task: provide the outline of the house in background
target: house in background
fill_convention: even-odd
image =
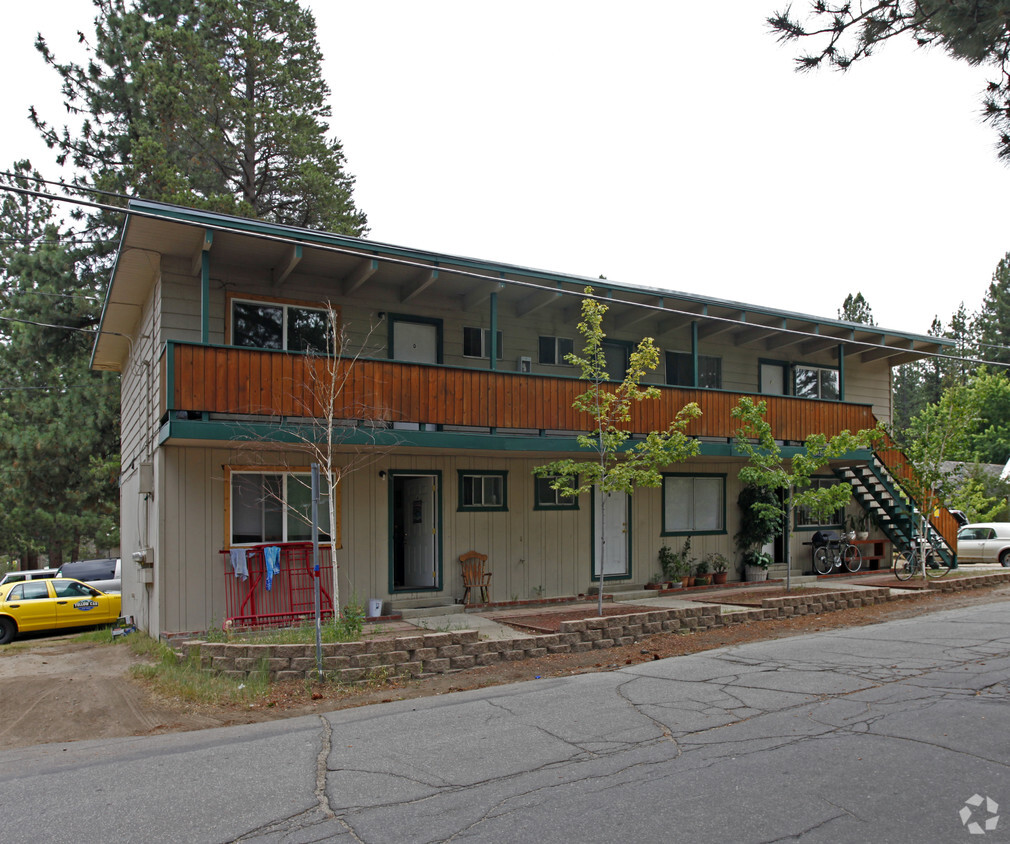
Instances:
[[[308,537],[304,479],[310,459],[298,444],[316,414],[309,388],[317,356],[303,351],[323,344],[326,307],[336,309],[353,348],[361,349],[341,396],[339,450],[350,460],[366,453],[372,460],[342,481],[335,524],[342,597],[380,598],[394,606],[459,600],[463,591],[457,557],[471,548],[489,554],[492,602],[587,593],[603,570],[609,584],[643,584],[658,570],[657,549],[691,539],[695,556],[718,551],[733,559],[742,459],[734,452],[731,410],[743,394],[766,400],[776,437],[792,448],[812,433],[868,428],[891,416],[891,367],[943,349],[944,340],[677,292],[612,283],[429,252],[144,201],[131,202],[91,364],[122,373],[122,533],[124,610],[151,632],[197,631],[270,605],[259,574],[237,587],[230,552],[276,545],[304,569],[294,552]],[[650,335],[662,350],[662,365],[646,379],[661,388],[661,398],[638,409],[632,423],[637,434],[664,428],[684,404],[697,401],[704,414],[688,429],[700,442],[700,456],[667,469],[662,487],[613,500],[605,509],[612,540],[602,561],[595,535],[600,502],[593,494],[567,501],[531,474],[535,466],[579,452],[575,435],[591,425],[571,408],[584,386],[564,357],[577,343],[582,292],[588,284],[609,301],[605,327],[611,372],[622,372],[632,345]],[[900,483],[900,456],[884,448],[840,460],[818,483],[852,483],[856,506],[874,511],[881,535],[901,545],[909,530]],[[821,527],[799,513],[791,553],[795,572],[809,569],[809,534]],[[934,524],[953,554],[956,530],[942,512]]]

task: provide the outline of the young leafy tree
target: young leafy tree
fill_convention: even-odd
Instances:
[[[582,320],[577,327],[585,342],[583,353],[566,356],[568,362],[580,368],[581,379],[589,383],[587,390],[576,398],[572,407],[592,418],[594,425],[592,433],[578,435],[579,446],[595,453],[592,459],[562,459],[537,467],[533,473],[540,477],[553,477],[551,487],[566,497],[575,497],[595,488],[601,496],[601,513],[605,513],[607,495],[617,491],[631,496],[636,487],[659,487],[662,482],[661,469],[698,454],[699,444],[685,433],[688,424],[702,414],[697,404],[691,403],[680,409],[665,431],[650,431],[645,439],[629,444],[631,433],[627,430],[634,406],[640,402],[660,397],[657,387],[640,387],[642,379],[659,364],[659,353],[651,337],[644,338],[630,355],[627,370],[619,383],[614,383],[607,371],[604,350],[603,318],[608,309],[606,304],[593,296],[593,289],[587,286],[582,304]],[[605,519],[600,519],[600,576],[598,604],[601,617],[604,578],[603,565],[607,541]]]
[[[869,447],[876,435],[875,430],[863,430],[854,434],[845,430],[830,438],[823,434],[812,434],[806,438],[803,450],[790,457],[786,456],[775,438],[771,423],[766,420],[767,401],[756,402],[748,397],[742,397],[730,413],[738,422],[736,449],[749,460],[739,473],[740,480],[746,484],[765,489],[775,493],[782,491],[785,495],[786,552],[787,588],[791,586],[790,538],[794,510],[801,507],[807,509],[817,520],[826,522],[851,499],[851,488],[846,482],[823,488],[811,486],[814,476],[832,460],[840,458],[853,451]],[[772,501],[754,504],[767,514],[773,509],[778,511],[778,505]]]
[[[92,0],[97,11],[93,43],[81,36],[90,49],[87,64],[58,61],[40,35],[36,47],[61,78],[66,108],[78,125],[56,126],[32,109],[31,117],[43,138],[58,154],[58,162],[75,167],[82,182],[105,190],[354,235],[365,233],[367,220],[352,201],[354,179],[346,170],[342,144],[328,135],[329,90],[323,78],[314,17],[295,0]]]
[[[999,132],[999,157],[1010,160],[1010,77],[1007,73],[1007,44],[1010,39],[1010,2],[1003,0],[982,3],[957,0],[877,0],[866,2],[813,0],[805,17],[794,17],[790,6],[768,18],[769,25],[783,42],[807,41],[813,49],[796,57],[797,70],[810,70],[825,65],[844,71],[856,61],[870,56],[876,48],[892,38],[911,37],[918,47],[938,46],[954,58],[993,69],[996,77],[988,84],[984,100],[984,116]]]

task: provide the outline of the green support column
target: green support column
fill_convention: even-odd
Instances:
[[[206,230],[202,247],[201,260],[201,343],[209,344],[209,318],[210,296],[210,266],[209,253],[213,238],[213,230]]]
[[[498,314],[497,307],[497,291],[490,294],[490,349],[489,353],[490,363],[490,370],[494,372],[497,368],[497,321]]]
[[[691,343],[692,365],[692,382],[694,387],[698,387],[699,383],[699,366],[698,343],[698,325],[697,321],[692,321],[691,326]]]
[[[839,400],[845,402],[845,379],[844,356],[844,346],[839,343],[838,348],[839,385]]]

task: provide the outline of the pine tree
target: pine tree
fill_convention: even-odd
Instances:
[[[843,303],[842,308],[838,310],[838,319],[851,322],[869,325],[875,325],[871,307],[860,291],[854,295],[849,293]]]
[[[796,58],[797,70],[811,70],[823,65],[846,71],[854,62],[871,55],[876,47],[893,38],[911,37],[918,47],[938,46],[954,58],[993,69],[996,77],[988,84],[984,98],[984,116],[999,132],[999,156],[1010,161],[1010,76],[1006,75],[1007,44],[1010,39],[1010,0],[992,0],[980,3],[961,0],[876,0],[872,3],[853,3],[848,0],[814,0],[805,21],[793,16],[790,6],[766,20],[782,42],[805,40],[818,46]]]
[[[974,323],[974,333],[979,346],[979,355],[982,359],[1010,366],[1010,253],[1007,253],[998,263]]]
[[[67,110],[81,121],[79,126],[57,128],[33,111],[33,121],[62,164],[74,166],[88,185],[120,193],[355,235],[366,232],[366,217],[352,201],[354,179],[346,170],[341,142],[328,138],[329,90],[321,74],[322,55],[317,42],[314,17],[294,0],[140,0],[93,0],[98,13],[88,64],[59,63],[40,35],[36,47],[61,78]]]

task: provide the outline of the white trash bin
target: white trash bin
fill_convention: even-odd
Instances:
[[[369,618],[374,618],[382,616],[382,607],[383,601],[380,599],[371,599],[368,601],[367,616]]]

